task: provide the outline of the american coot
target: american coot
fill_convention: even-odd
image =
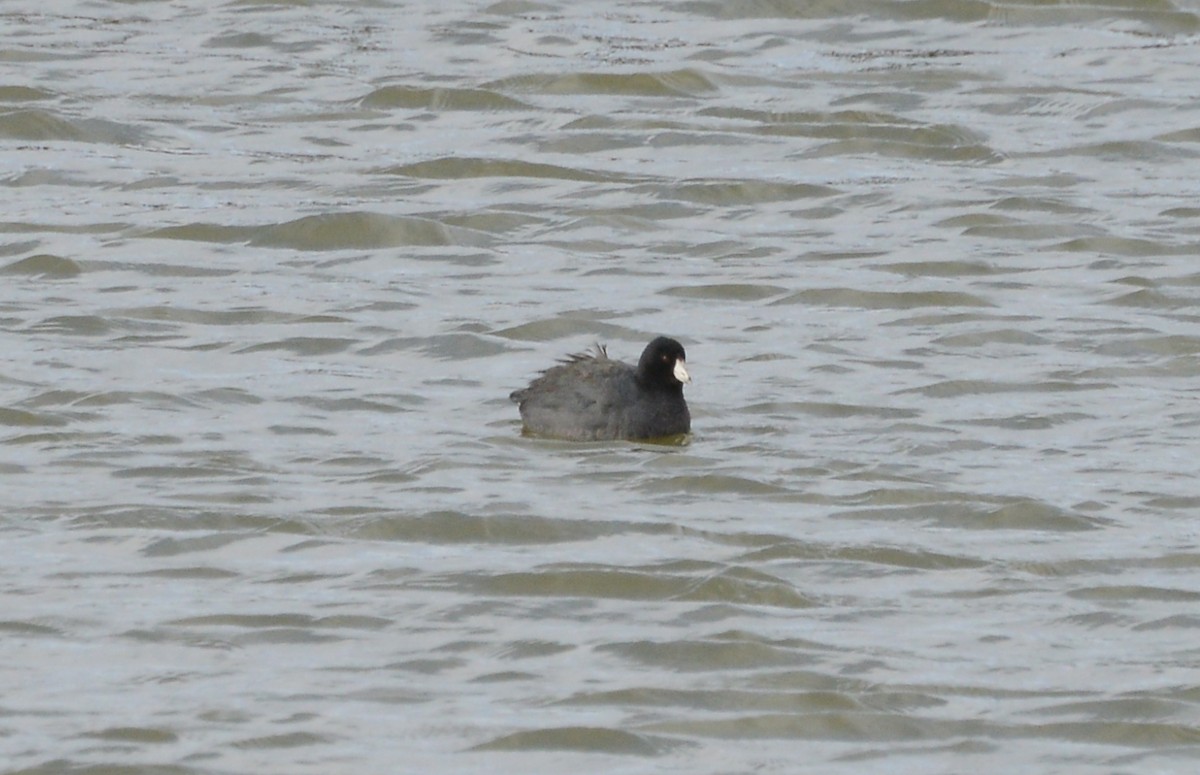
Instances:
[[[681,387],[690,380],[685,365],[685,351],[678,341],[659,336],[647,345],[636,367],[609,358],[605,348],[598,345],[595,353],[572,354],[559,365],[549,369],[527,387],[511,394],[511,399],[518,404],[526,431],[533,434],[576,441],[650,439],[686,433],[690,430],[690,415]]]

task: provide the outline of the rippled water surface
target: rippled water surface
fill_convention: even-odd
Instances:
[[[1200,755],[1200,494],[1197,490],[1200,262],[1200,12],[1181,2],[521,2],[10,2],[0,5],[0,187],[0,506],[0,764],[3,773],[686,772],[729,773],[1193,772]],[[659,332],[687,345],[694,432],[686,444],[568,443],[525,437],[508,394],[565,354],[601,341],[628,360]]]

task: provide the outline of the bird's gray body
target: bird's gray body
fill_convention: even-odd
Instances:
[[[605,348],[598,346],[595,352],[572,355],[561,364],[546,371],[526,388],[512,393],[510,398],[518,404],[525,429],[533,434],[578,441],[657,438],[686,433],[690,430],[690,415],[682,397],[682,386],[661,388],[638,383],[638,369],[631,365],[608,358]]]

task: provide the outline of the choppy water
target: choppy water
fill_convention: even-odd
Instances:
[[[1185,2],[697,2],[675,3],[107,2],[8,2],[1,6],[0,441],[0,750],[4,773],[650,772],[729,773],[1193,772],[1200,751],[1200,550],[1197,546],[1200,181],[1200,14]],[[600,340],[629,360],[658,332],[678,336],[689,349],[694,434],[689,445],[571,444],[524,438],[507,395],[560,356]]]

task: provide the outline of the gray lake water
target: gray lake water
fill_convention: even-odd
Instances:
[[[0,7],[0,288],[0,772],[171,775],[382,773],[1193,773],[1200,758],[1200,419],[1196,382],[1200,369],[1200,5],[1181,2],[846,1],[394,3],[243,0],[219,3],[6,0]],[[628,361],[660,332],[688,347],[693,433],[685,444],[575,444],[525,437],[508,395],[562,356],[600,341]]]

